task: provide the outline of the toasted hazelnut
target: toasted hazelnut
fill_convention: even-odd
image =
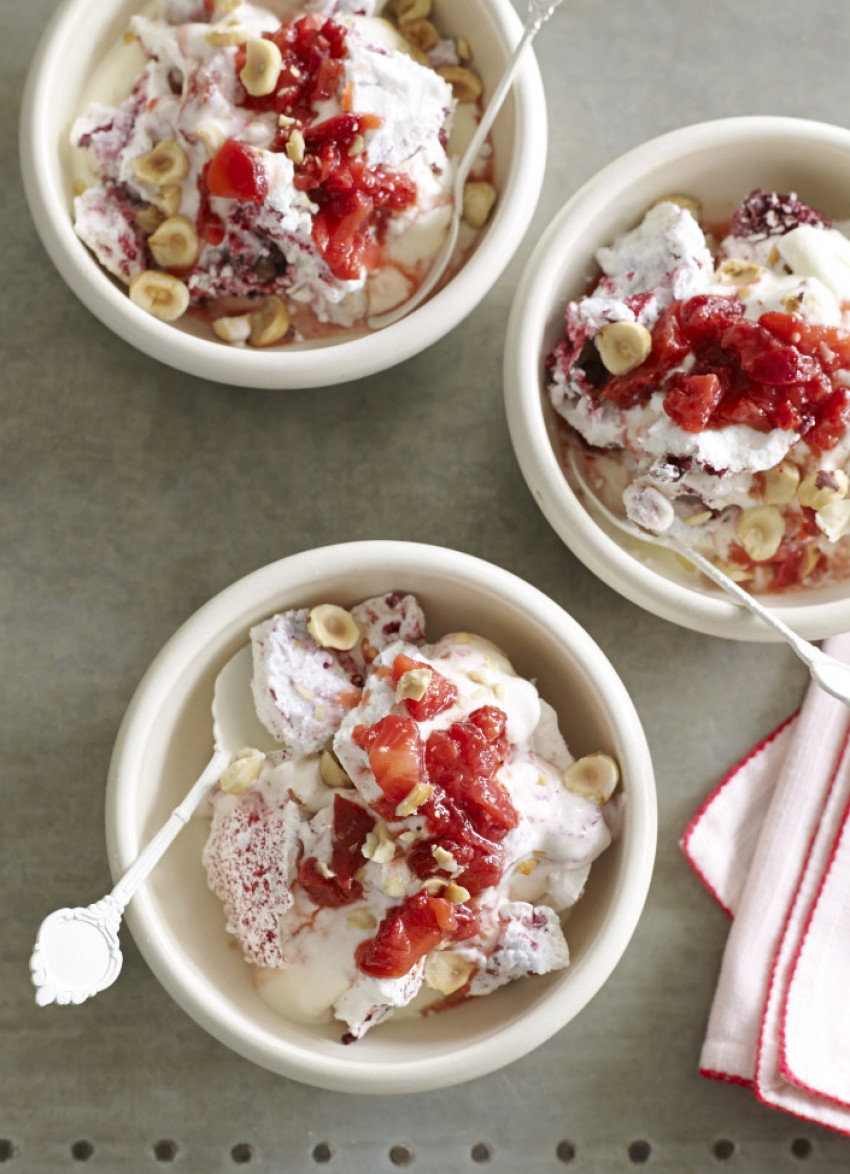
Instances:
[[[739,540],[750,558],[755,562],[766,561],[774,555],[779,547],[785,532],[785,522],[777,507],[770,505],[764,505],[751,508],[743,512],[737,522],[736,531]]]
[[[796,495],[800,480],[800,472],[797,466],[790,460],[784,460],[778,465],[764,472],[763,491],[763,499],[766,504],[778,505],[790,503]]]
[[[458,56],[461,61],[469,61],[472,57],[472,52],[469,43],[465,37],[458,37],[456,44],[456,48]]]
[[[247,342],[251,331],[251,318],[249,314],[234,316],[223,316],[212,321],[212,328],[217,337],[223,341],[232,344]]]
[[[247,747],[240,750],[231,762],[225,769],[219,779],[221,790],[233,795],[242,795],[249,791],[262,772],[265,759],[262,752],[253,748]]]
[[[620,776],[618,764],[611,756],[603,753],[594,753],[581,757],[570,764],[562,774],[562,781],[565,787],[572,792],[601,804],[607,802],[613,793],[619,781]]]
[[[381,887],[385,895],[392,898],[400,898],[405,896],[406,890],[404,879],[396,873],[393,873],[384,880]]]
[[[197,259],[200,247],[200,242],[194,224],[184,216],[175,216],[166,219],[162,223],[148,239],[148,244],[157,263],[165,269],[181,269],[190,267]]]
[[[367,835],[362,847],[362,856],[378,864],[388,863],[393,860],[396,854],[396,844],[385,823],[379,822]]]
[[[453,871],[458,869],[457,862],[451,852],[439,845],[433,844],[431,848],[431,852],[434,859],[438,866],[448,871]]]
[[[392,10],[400,26],[410,22],[428,18],[431,12],[432,0],[395,0],[392,6]]]
[[[401,26],[401,31],[406,41],[425,54],[440,41],[440,35],[437,29],[431,21],[423,18],[405,21]]]
[[[596,345],[603,364],[612,375],[619,375],[627,373],[643,363],[652,351],[652,338],[650,333],[645,327],[634,321],[618,321],[604,324],[596,336]]]
[[[699,510],[684,519],[684,524],[690,527],[696,527],[701,526],[712,519],[713,515],[712,510]]]
[[[210,122],[200,124],[195,129],[195,135],[202,145],[208,158],[212,158],[223,144],[225,140],[224,132],[217,124]]]
[[[424,782],[417,782],[410,790],[405,797],[395,808],[395,815],[399,818],[404,818],[412,814],[428,800],[434,789],[432,785]]]
[[[357,929],[369,930],[377,928],[377,919],[366,909],[362,908],[358,908],[349,913],[346,919],[348,925]]]
[[[175,216],[179,213],[183,197],[182,187],[178,184],[170,184],[159,187],[151,196],[151,201],[163,214],[166,218]]]
[[[311,609],[308,619],[308,629],[316,643],[323,647],[344,651],[352,650],[359,638],[359,628],[351,613],[338,605],[330,604],[320,604]]]
[[[133,168],[137,177],[147,183],[162,185],[181,183],[189,173],[189,158],[183,146],[174,139],[160,141],[148,154],[133,159]]]
[[[419,701],[424,697],[433,678],[433,673],[431,669],[424,667],[419,667],[408,671],[402,674],[397,683],[395,694],[395,702],[406,700]]]
[[[172,275],[155,270],[146,270],[134,276],[129,286],[129,298],[138,306],[163,321],[174,321],[184,313],[189,305],[190,297],[188,287]]]
[[[818,510],[815,516],[815,521],[819,528],[823,532],[830,542],[836,542],[850,531],[850,499],[835,499]]]
[[[832,502],[844,499],[850,487],[850,480],[842,469],[820,470],[807,476],[801,480],[796,495],[800,505],[819,511]]]
[[[463,213],[463,218],[466,223],[476,230],[482,228],[487,221],[496,200],[496,191],[493,185],[485,181],[470,181],[464,185],[462,201]]]
[[[246,44],[252,37],[252,32],[247,26],[241,25],[234,21],[223,21],[210,25],[204,36],[205,40],[213,47],[226,47]]]
[[[763,267],[755,263],[736,258],[729,258],[722,261],[715,271],[715,277],[720,283],[738,286],[743,286],[751,284],[759,280],[764,272]]]
[[[438,951],[427,954],[424,971],[424,981],[429,988],[445,995],[451,994],[459,990],[467,983],[475,968],[472,962],[449,950]]]
[[[153,204],[149,204],[135,212],[134,218],[137,224],[144,234],[149,235],[156,230],[165,218],[165,214]]]
[[[522,875],[529,875],[535,871],[540,865],[540,862],[536,857],[532,856],[520,862],[517,866],[517,871]]]
[[[483,91],[483,84],[479,76],[472,70],[465,66],[455,66],[451,65],[439,68],[436,72],[451,85],[454,96],[461,103],[468,103],[475,102],[481,95]]]
[[[250,316],[252,324],[249,341],[252,346],[259,347],[272,344],[279,341],[285,336],[289,329],[290,323],[290,314],[284,302],[275,295],[266,298],[257,310],[252,311]]]
[[[801,581],[805,579],[813,572],[820,560],[820,551],[815,543],[811,542],[805,547],[803,558],[798,569],[798,576]]]
[[[452,904],[462,904],[470,899],[470,892],[465,887],[451,881],[446,887],[443,894]]]
[[[319,768],[321,776],[326,786],[337,789],[350,785],[351,781],[347,773],[341,765],[335,755],[328,749],[324,749],[320,757]]]
[[[239,75],[245,89],[250,96],[260,97],[271,94],[275,89],[279,80],[282,66],[282,55],[276,43],[268,38],[253,38],[245,44],[246,59],[245,64]]]
[[[301,164],[304,160],[306,153],[306,146],[304,137],[301,130],[296,127],[292,129],[287,140],[285,149],[287,157],[296,165]]]

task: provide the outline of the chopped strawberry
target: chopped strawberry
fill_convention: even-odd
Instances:
[[[345,878],[335,875],[332,868],[326,872],[322,871],[316,857],[304,857],[298,864],[298,880],[307,895],[314,904],[321,907],[337,908],[359,901],[363,894],[362,885],[351,877]]]
[[[454,907],[448,900],[420,891],[384,918],[372,940],[361,945],[357,952],[357,961],[361,970],[368,975],[379,978],[397,978],[404,975],[445,937],[451,936],[458,929],[458,919]],[[468,929],[469,919],[464,917],[464,930]]]
[[[361,849],[369,833],[375,826],[375,816],[361,805],[340,794],[335,794],[333,802],[332,846],[329,876],[320,869],[316,857],[306,857],[300,862],[298,870],[299,880],[306,893],[315,904],[326,907],[338,907],[358,901],[363,895],[362,885],[353,876],[363,863]]]
[[[431,678],[425,694],[419,700],[405,699],[405,705],[412,717],[419,722],[430,720],[453,704],[457,697],[457,688],[433,667],[403,654],[398,654],[395,658],[392,670],[393,681],[397,683],[405,673],[417,669],[424,669],[431,673]]]
[[[268,194],[268,182],[261,158],[257,152],[233,139],[227,139],[220,147],[211,161],[206,176],[210,195],[259,204],[263,203]]]
[[[356,727],[352,735],[356,743],[367,752],[371,770],[388,803],[382,814],[389,808],[394,809],[408,794],[415,785],[425,780],[424,748],[416,722],[411,718],[390,714],[368,728]]]
[[[491,724],[490,715],[479,718],[492,734],[491,740],[473,720],[454,724],[447,730],[434,730],[429,737],[426,748],[426,762],[429,780],[443,788],[446,793],[467,815],[476,831],[492,841],[501,840],[509,829],[517,826],[519,818],[507,791],[495,776],[504,759],[506,745],[502,738],[505,726]]]

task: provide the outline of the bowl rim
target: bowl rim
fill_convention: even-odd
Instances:
[[[498,280],[527,231],[542,188],[548,139],[545,93],[539,67],[532,50],[525,54],[507,100],[512,103],[515,129],[506,173],[512,178],[485,237],[452,280],[407,317],[379,331],[381,360],[375,361],[375,333],[311,349],[266,351],[234,348],[181,331],[136,308],[75,235],[62,182],[62,165],[50,136],[39,132],[51,115],[50,88],[43,80],[61,71],[63,48],[84,23],[90,0],[63,0],[44,30],[27,73],[19,119],[19,155],[25,195],[38,236],[64,281],[81,302],[109,329],[133,347],[184,373],[237,386],[286,390],[331,386],[370,375],[397,365],[435,343],[470,314]],[[521,22],[509,0],[485,0],[507,59],[522,34]]]
[[[807,142],[850,152],[850,129],[819,121],[774,115],[747,115],[712,120],[680,127],[637,145],[596,172],[560,208],[539,239],[520,277],[510,311],[503,356],[505,405],[510,436],[521,472],[540,510],[564,543],[592,573],[628,600],[660,618],[703,634],[753,642],[778,642],[783,638],[736,602],[720,594],[674,581],[639,556],[656,549],[627,539],[597,523],[570,486],[555,453],[545,422],[555,416],[545,399],[544,330],[555,305],[566,300],[556,291],[560,271],[551,259],[558,256],[574,222],[587,226],[598,206],[647,172],[687,155],[748,142]],[[818,640],[845,630],[850,620],[850,600],[836,599],[809,604],[793,599],[760,596],[800,637]]]
[[[544,998],[499,1032],[497,1048],[491,1040],[479,1040],[453,1053],[450,1073],[442,1055],[399,1061],[359,1061],[355,1052],[330,1058],[263,1030],[229,1005],[208,975],[172,953],[149,890],[142,886],[126,912],[133,938],[151,970],[178,1005],[213,1036],[244,1057],[276,1073],[325,1089],[381,1094],[426,1091],[466,1081],[499,1069],[537,1047],[573,1018],[605,983],[628,945],[645,904],[654,865],[657,836],[657,812],[654,771],[646,738],[633,702],[610,662],[585,630],[553,600],[517,576],[479,558],[447,548],[393,540],[368,540],[327,546],[290,555],[251,572],[217,594],[189,617],[163,646],[140,681],[121,723],[109,767],[105,809],[106,836],[110,869],[116,882],[142,847],[132,802],[138,784],[134,769],[158,712],[158,699],[169,694],[211,632],[231,640],[244,639],[246,608],[262,611],[283,589],[281,582],[307,586],[348,566],[364,566],[392,577],[412,574],[416,566],[443,576],[460,577],[470,586],[498,597],[544,623],[581,663],[590,688],[601,698],[622,743],[622,771],[631,781],[628,816],[623,829],[623,859],[616,890],[588,953],[576,961],[569,988],[555,1003]]]

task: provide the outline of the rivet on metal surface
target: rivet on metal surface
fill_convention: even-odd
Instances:
[[[564,1139],[557,1144],[556,1151],[556,1156],[562,1163],[567,1164],[573,1161],[576,1155],[576,1150],[574,1144],[568,1140]]]
[[[415,1159],[414,1153],[408,1146],[399,1144],[392,1147],[389,1152],[390,1161],[397,1166],[408,1166],[412,1164]]]
[[[631,1143],[628,1148],[628,1155],[631,1162],[637,1164],[642,1164],[648,1161],[651,1155],[651,1147],[649,1142],[644,1140],[638,1140]]]
[[[94,1155],[94,1147],[91,1142],[84,1140],[78,1140],[72,1144],[71,1149],[72,1158],[76,1161],[87,1161]]]
[[[176,1142],[170,1139],[162,1139],[155,1143],[153,1147],[154,1156],[158,1162],[168,1162],[172,1161],[176,1158],[178,1151],[178,1146]]]

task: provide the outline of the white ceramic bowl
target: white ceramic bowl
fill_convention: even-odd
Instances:
[[[181,371],[232,385],[269,388],[301,388],[326,386],[366,376],[391,367],[426,349],[460,323],[494,285],[523,237],[536,206],[544,173],[547,142],[546,106],[540,75],[533,53],[528,53],[492,132],[496,164],[497,207],[474,252],[450,283],[405,319],[380,331],[348,341],[307,343],[259,350],[236,349],[194,332],[188,317],[179,325],[162,323],[131,303],[123,286],[111,279],[74,234],[71,211],[73,185],[68,137],[73,119],[80,113],[81,93],[94,67],[125,30],[129,16],[141,8],[144,0],[65,0],[47,27],[30,68],[22,106],[20,144],[25,191],[36,228],[59,273],[86,306],[111,330],[140,350]],[[510,0],[434,0],[441,27],[449,34],[467,35],[474,45],[475,65],[485,81],[485,93],[492,93],[522,28]]]
[[[700,198],[708,221],[728,219],[741,199],[755,187],[796,193],[804,201],[837,220],[850,218],[850,130],[810,121],[775,117],[742,117],[689,126],[643,144],[612,163],[583,186],[561,210],[538,243],[521,278],[512,309],[505,347],[505,392],[509,427],[518,462],[536,502],[561,539],[591,571],[626,598],[660,617],[704,633],[756,641],[778,640],[772,629],[688,571],[672,555],[596,522],[569,486],[557,458],[557,418],[545,393],[545,358],[562,334],[566,301],[581,294],[595,270],[594,251],[639,221],[652,202],[675,191]],[[850,628],[850,591],[839,586],[807,590],[792,597],[761,597],[797,632],[813,640]]]
[[[537,678],[541,693],[559,709],[562,729],[575,755],[602,748],[620,761],[626,798],[623,832],[593,866],[586,891],[566,924],[573,962],[564,972],[515,982],[491,995],[429,1018],[388,1021],[351,1046],[339,1043],[339,1025],[302,1026],[277,1016],[256,994],[248,968],[226,933],[220,904],[207,887],[200,856],[208,825],[198,818],[187,827],[131,903],[127,915],[134,938],[155,975],[180,1005],[214,1036],[244,1056],[273,1071],[319,1087],[361,1093],[415,1092],[455,1084],[500,1068],[538,1046],[571,1020],[603,985],[629,942],[644,904],[655,856],[656,812],[653,771],[641,724],[621,681],[592,639],[553,601],[508,572],[468,555],[419,544],[375,541],[327,547],[288,557],[252,573],[211,600],[184,624],[155,659],[133,699],[117,739],[108,782],[106,820],[110,865],[116,879],[126,869],[200,773],[211,751],[210,707],[215,676],[228,657],[247,640],[250,626],[278,610],[330,600],[346,604],[396,588],[416,593],[424,607],[431,639],[451,630],[472,628],[503,646],[520,673]]]

